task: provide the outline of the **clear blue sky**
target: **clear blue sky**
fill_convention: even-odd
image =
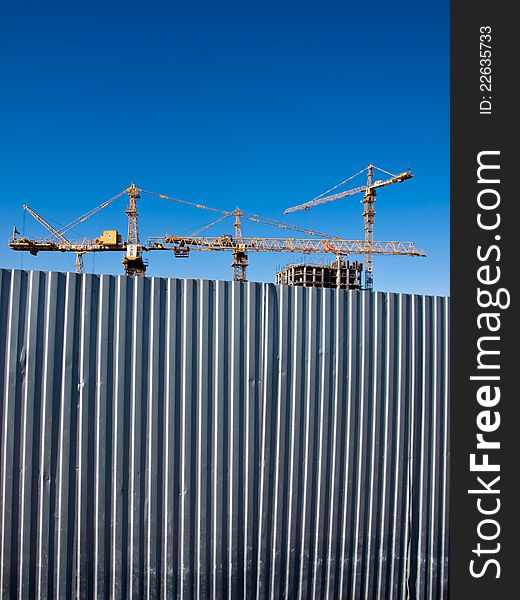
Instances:
[[[271,1],[109,2],[49,2],[12,2],[3,4],[0,43],[2,90],[0,97],[0,161],[2,176],[2,205],[0,267],[73,270],[74,255],[42,254],[36,257],[10,251],[6,243],[14,225],[33,236],[47,233],[20,208],[26,203],[46,217],[63,224],[135,182],[141,188],[225,209],[242,208],[355,240],[363,237],[360,195],[283,217],[283,209],[313,197],[372,162],[394,173],[412,167],[415,179],[380,191],[377,197],[375,239],[411,241],[428,252],[428,259],[383,257],[375,260],[375,289],[443,295],[449,294],[449,3],[445,0],[435,2]],[[212,214],[146,197],[140,203],[141,237],[169,232],[188,233],[214,219]],[[170,253],[148,253],[150,275],[231,279],[229,254],[193,252],[189,260],[175,260]],[[125,232],[124,200],[79,227],[77,236],[97,236],[102,229],[117,228]],[[250,255],[249,279],[273,282],[275,269],[296,255]],[[85,257],[86,272],[122,273],[119,255],[105,254]],[[244,226],[246,235],[284,236],[282,231],[252,224]],[[207,231],[217,234],[232,230],[230,223]]]

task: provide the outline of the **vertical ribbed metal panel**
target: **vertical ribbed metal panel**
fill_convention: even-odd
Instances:
[[[449,300],[443,297],[279,287],[269,284],[85,275],[0,270],[0,415],[0,597],[5,598],[252,598],[443,599],[447,597],[448,561],[448,480]]]

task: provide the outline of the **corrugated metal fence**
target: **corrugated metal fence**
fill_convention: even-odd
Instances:
[[[172,597],[189,598],[255,598],[438,599],[447,597],[448,393],[448,299],[437,297],[279,287],[269,284],[66,274],[0,270],[0,387],[2,391],[0,445],[0,594],[2,598]]]

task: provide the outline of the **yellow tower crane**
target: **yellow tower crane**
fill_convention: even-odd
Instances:
[[[365,241],[368,248],[373,243],[374,238],[375,205],[376,189],[405,181],[414,177],[409,169],[403,173],[397,174],[393,174],[370,163],[369,166],[336,185],[308,202],[286,209],[283,214],[291,213],[302,210],[308,210],[313,207],[359,193],[364,193],[363,204],[363,214],[365,234]],[[365,289],[372,290],[373,286],[373,253],[365,253]],[[361,186],[333,194],[329,193],[365,172],[367,173],[367,181],[366,185]],[[374,169],[391,176],[387,180],[374,180]]]

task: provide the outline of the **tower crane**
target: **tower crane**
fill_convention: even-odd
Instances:
[[[370,165],[342,182],[313,199],[305,203],[286,209],[283,214],[291,213],[302,210],[308,210],[313,207],[359,193],[364,193],[363,204],[363,213],[365,236],[365,241],[368,247],[374,242],[375,203],[376,189],[405,181],[414,177],[409,169],[399,174],[393,174],[370,163]],[[373,288],[373,253],[365,253],[365,289],[370,290]],[[345,191],[329,194],[331,192],[358,176],[366,172],[367,174],[367,181],[366,185],[353,188]],[[374,169],[391,176],[387,179],[374,181]]]
[[[225,235],[216,237],[196,236],[181,236],[168,234],[158,237],[151,237],[147,239],[146,250],[172,250],[177,257],[187,257],[191,251],[228,251],[232,253],[233,280],[238,281],[246,281],[247,262],[249,253],[277,253],[330,254],[338,256],[362,255],[396,255],[421,257],[425,256],[424,252],[416,248],[412,242],[375,241],[368,245],[365,240],[347,240],[335,237],[298,239],[292,238],[243,237],[241,230],[241,219],[244,214],[239,208],[232,212],[234,218],[235,236]]]
[[[88,252],[116,251],[124,254],[122,261],[126,274],[130,276],[143,276],[147,268],[142,256],[142,252],[171,250],[177,258],[187,258],[191,251],[223,251],[232,253],[233,280],[246,281],[249,252],[285,252],[309,254],[334,254],[339,255],[362,254],[369,257],[375,254],[388,255],[425,256],[424,252],[417,249],[412,242],[384,242],[360,240],[349,240],[279,221],[273,218],[243,211],[238,208],[228,211],[207,206],[144,190],[132,185],[60,229],[55,229],[32,210],[33,216],[52,233],[55,239],[33,239],[17,236],[17,230],[8,243],[13,250],[28,251],[33,255],[46,251],[75,252],[78,256]],[[156,197],[218,214],[218,218],[191,236],[172,235],[167,233],[163,236],[149,237],[143,246],[139,233],[137,203],[142,194]],[[78,224],[83,222],[125,194],[129,197],[129,204],[125,210],[128,220],[128,236],[125,241],[116,230],[105,230],[98,238],[75,241],[70,240],[63,235]],[[316,238],[289,238],[243,237],[242,224],[243,219],[253,222],[265,224],[286,230],[301,232]],[[228,218],[233,218],[234,235],[229,234],[213,237],[199,235],[202,231]]]

